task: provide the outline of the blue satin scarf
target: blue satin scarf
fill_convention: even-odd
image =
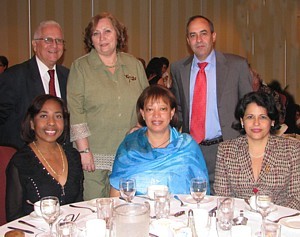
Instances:
[[[119,182],[120,178],[135,178],[136,182],[137,190],[136,194],[146,194],[148,185],[159,184],[167,185],[170,193],[177,194],[190,194],[190,180],[195,177],[204,177],[207,179],[208,187],[207,194],[210,193],[208,174],[206,164],[199,146],[192,138],[189,134],[180,133],[174,128],[170,128],[170,142],[168,146],[164,148],[152,148],[146,135],[147,127],[143,127],[135,132],[128,134],[118,148],[111,175],[110,176],[110,185],[117,190],[119,190]]]

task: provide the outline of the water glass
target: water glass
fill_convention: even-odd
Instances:
[[[156,219],[167,218],[169,218],[168,217],[170,213],[170,203],[169,192],[165,190],[157,190],[159,191],[155,191],[154,195],[155,201],[155,211]]]
[[[281,235],[281,228],[280,224],[267,221],[264,224],[263,233],[263,237],[280,237]]]
[[[232,198],[219,198],[217,199],[217,203],[218,217],[217,215],[218,221],[218,225],[220,229],[225,230],[230,230],[232,226],[232,222],[234,213],[234,199]]]
[[[56,225],[57,237],[76,237],[77,235],[77,227],[75,223],[69,220],[65,221],[66,220],[60,220]]]
[[[121,178],[119,182],[119,185],[121,197],[123,197],[127,202],[131,202],[131,201],[135,195],[136,191],[136,182],[134,178],[130,178],[126,179],[125,178]]]
[[[110,230],[111,222],[113,214],[114,200],[111,198],[100,198],[96,200],[97,214],[98,219],[102,219],[106,221],[106,228]]]

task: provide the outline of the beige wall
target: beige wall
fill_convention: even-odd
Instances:
[[[184,57],[189,53],[186,46],[185,31],[185,25],[188,18],[196,14],[203,14],[214,22],[217,39],[216,48],[221,51],[238,54],[247,58],[251,64],[261,75],[267,83],[276,78],[284,88],[287,84],[289,92],[294,95],[296,101],[300,104],[300,83],[298,79],[300,72],[300,0],[177,0],[0,0],[0,55],[6,55],[9,59],[11,65],[24,61],[32,55],[30,44],[31,36],[35,28],[40,21],[48,19],[53,19],[59,22],[64,29],[66,44],[66,50],[63,62],[69,68],[73,60],[84,54],[83,31],[92,15],[104,11],[110,11],[122,21],[128,28],[129,38],[128,51],[138,57],[144,58],[148,62],[153,56],[166,56],[172,62]]]

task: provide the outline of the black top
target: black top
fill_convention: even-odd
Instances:
[[[29,214],[33,211],[33,206],[26,203],[27,199],[33,202],[39,201],[42,197],[49,196],[54,196],[58,197],[60,201],[60,205],[81,201],[83,200],[83,174],[80,155],[76,149],[68,147],[63,147],[67,158],[68,166],[68,174],[66,184],[62,186],[52,177],[29,146],[25,146],[17,152],[10,161],[7,167],[6,174],[7,179],[6,196],[6,217],[8,222]]]

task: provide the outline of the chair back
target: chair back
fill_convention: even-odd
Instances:
[[[5,224],[6,222],[5,204],[6,186],[6,168],[11,158],[14,154],[16,151],[16,149],[11,147],[0,146],[0,226]]]

